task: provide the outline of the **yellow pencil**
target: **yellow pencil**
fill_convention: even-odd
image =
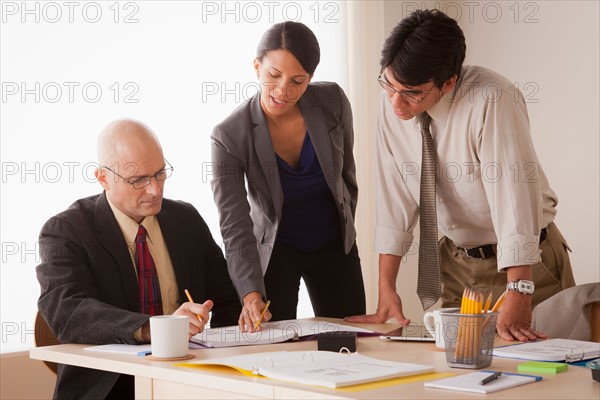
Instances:
[[[462,299],[461,300],[461,304],[460,313],[463,314],[466,312],[466,306],[467,308],[466,301],[467,294],[468,289],[466,287],[463,291]]]
[[[263,318],[270,304],[270,300],[268,300],[265,306],[265,307],[261,313],[259,320],[255,323],[255,331],[261,325]]]
[[[194,304],[194,302],[191,296],[191,295],[187,289],[184,289],[184,291],[190,303]],[[203,324],[204,324],[204,322],[200,314],[196,314],[197,317],[199,321]]]
[[[485,313],[487,313],[491,304],[492,296],[492,292],[490,292],[485,303],[485,305],[483,311]]]
[[[492,308],[491,312],[495,312],[498,311],[498,310],[502,304],[507,293],[507,291],[506,289],[498,299]]]

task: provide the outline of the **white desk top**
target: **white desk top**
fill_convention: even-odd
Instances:
[[[556,399],[600,399],[600,384],[592,379],[590,369],[570,365],[568,370],[555,375],[545,373],[543,381],[485,395],[426,388],[422,381],[356,392],[350,392],[289,383],[256,377],[247,377],[234,370],[225,369],[219,372],[175,366],[173,362],[154,361],[138,356],[96,353],[82,350],[87,346],[70,344],[35,348],[30,351],[31,358],[134,375],[139,378],[153,379],[155,391],[161,381],[169,391],[178,385],[188,391],[192,388],[211,391],[211,395],[222,393],[223,397],[270,398],[315,398],[392,399],[413,398],[446,399],[482,398],[491,399],[507,398]],[[357,351],[374,358],[416,363],[434,366],[436,372],[450,372],[456,374],[466,374],[473,370],[451,368],[447,366],[444,352],[436,348],[433,343],[397,342],[382,340],[378,337],[359,337]],[[256,352],[290,350],[317,350],[316,340],[280,344],[211,349],[190,350],[196,360],[222,357]],[[517,365],[523,361],[496,357],[488,369],[516,372]],[[364,324],[359,326],[383,332],[392,329],[397,325],[385,324]],[[192,398],[202,392],[188,393]]]

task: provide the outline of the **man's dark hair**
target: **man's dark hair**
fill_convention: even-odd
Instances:
[[[292,21],[283,22],[275,24],[264,33],[257,47],[257,57],[260,62],[269,51],[278,50],[286,50],[292,53],[308,74],[312,75],[316,69],[320,61],[320,48],[317,39],[312,31],[305,25],[301,23]]]
[[[392,30],[384,44],[380,63],[382,68],[388,67],[396,80],[404,86],[418,86],[432,80],[438,88],[442,88],[443,84],[454,75],[459,76],[466,53],[466,46],[464,34],[455,20],[438,10],[417,10],[399,22]]]

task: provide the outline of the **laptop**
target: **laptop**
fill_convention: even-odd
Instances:
[[[380,335],[381,339],[401,341],[431,342],[435,342],[435,338],[429,333],[423,324],[409,324],[409,325],[395,329],[386,333]]]

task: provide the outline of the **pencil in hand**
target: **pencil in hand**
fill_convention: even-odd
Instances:
[[[190,303],[194,304],[194,302],[191,296],[191,295],[187,289],[184,289],[184,291]],[[204,324],[203,318],[202,318],[200,314],[196,314],[198,320],[203,324]]]
[[[262,322],[264,316],[270,304],[270,300],[268,300],[262,312],[261,313],[260,318],[256,321],[254,329],[256,329],[255,330],[259,328]]]

